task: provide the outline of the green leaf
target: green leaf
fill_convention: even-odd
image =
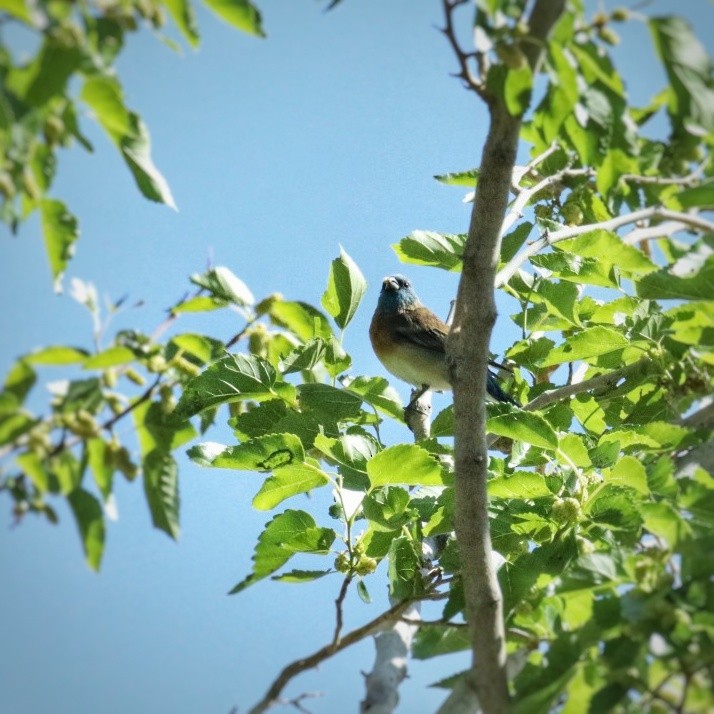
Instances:
[[[121,87],[115,78],[101,75],[91,75],[86,79],[79,97],[92,109],[99,123],[119,149],[123,158],[129,167],[142,194],[150,200],[166,204],[176,210],[176,206],[167,182],[155,166],[151,158],[149,134],[140,117],[125,106]]]
[[[688,253],[673,264],[656,272],[646,275],[636,283],[637,294],[640,298],[655,299],[710,300],[714,299],[714,255],[708,246],[702,244],[696,249]]]
[[[92,570],[99,571],[104,548],[105,534],[105,527],[101,504],[93,495],[83,489],[77,489],[68,494],[67,499],[78,526],[87,563]]]
[[[540,474],[529,472],[516,472],[511,476],[494,478],[488,481],[488,493],[490,498],[515,499],[530,499],[544,497],[552,497],[553,495],[547,485],[544,477]]]
[[[440,486],[445,485],[443,469],[437,460],[432,457],[427,451],[419,446],[411,444],[401,444],[389,447],[377,454],[367,462],[367,472],[372,488],[390,484],[420,485],[425,486],[436,485]]]
[[[367,288],[367,283],[358,266],[345,251],[341,249],[340,256],[332,261],[326,290],[322,297],[322,305],[341,329],[345,329],[356,312]]]
[[[611,484],[606,484],[590,498],[586,506],[586,511],[590,518],[597,523],[605,525],[612,530],[635,532],[639,530],[643,522],[641,514],[641,499],[635,489]]]
[[[619,236],[613,232],[602,230],[596,230],[565,241],[559,241],[555,247],[556,251],[560,251],[588,258],[593,258],[606,261],[626,273],[634,274],[639,273],[648,273],[657,269],[653,262],[643,253],[633,246],[625,244]]]
[[[461,258],[466,238],[465,235],[442,234],[431,231],[415,231],[402,239],[399,243],[392,246],[400,260],[405,263],[420,265],[426,265],[440,268],[450,271],[461,271]]]
[[[35,383],[37,378],[36,373],[29,365],[26,360],[20,359],[13,364],[8,373],[5,379],[4,386],[4,392],[14,395],[18,404],[23,402]]]
[[[325,341],[321,338],[313,338],[304,343],[299,345],[281,360],[280,369],[283,374],[288,374],[312,369],[323,361],[326,351],[326,346]]]
[[[172,337],[169,345],[184,353],[196,358],[201,363],[205,364],[219,357],[224,350],[223,344],[217,340],[203,335],[188,333],[184,333]],[[175,355],[169,350],[166,358],[171,358]]]
[[[403,406],[398,391],[390,386],[388,381],[382,377],[369,377],[359,376],[346,384],[347,390],[358,395],[367,403],[384,413],[396,419],[403,420]]]
[[[229,24],[242,31],[257,37],[262,38],[266,36],[262,28],[260,11],[248,0],[205,0],[205,3],[216,15]]]
[[[513,116],[521,116],[527,109],[530,103],[533,80],[533,74],[529,65],[524,61],[523,66],[516,68],[509,68],[506,74],[504,85],[504,99],[509,113]]]
[[[606,476],[605,479],[607,483],[611,483],[632,488],[641,494],[648,496],[650,493],[647,480],[647,475],[645,467],[641,461],[633,456],[625,456],[621,457]]]
[[[574,335],[567,338],[565,343],[553,349],[540,365],[543,367],[550,366],[578,360],[585,360],[622,349],[630,345],[630,340],[621,332],[601,326],[594,326],[581,331]]]
[[[441,655],[466,650],[472,647],[468,629],[464,627],[432,626],[421,626],[418,631],[413,644],[412,655],[415,659],[422,660]]]
[[[288,572],[274,576],[271,579],[276,581],[301,584],[300,583],[312,582],[334,572],[331,570],[299,570],[295,569]]]
[[[292,302],[276,300],[270,304],[269,313],[272,320],[276,325],[288,329],[303,341],[316,337],[320,337],[327,340],[333,336],[329,321],[324,314],[309,304],[302,302]]]
[[[190,381],[186,386],[175,411],[175,416],[187,418],[194,415],[205,409],[229,402],[250,400],[261,401],[279,397],[291,403],[295,399],[295,387],[281,380],[272,365],[262,358],[252,355],[236,354],[227,356],[210,366],[201,374]]]
[[[254,296],[244,282],[239,278],[228,268],[224,266],[217,266],[202,274],[195,274],[191,276],[191,282],[211,292],[213,298],[240,306],[253,305],[255,301]]]
[[[501,254],[500,259],[504,264],[514,257],[527,239],[533,227],[534,224],[526,221],[521,223],[512,231],[503,238],[501,246]]]
[[[581,436],[570,433],[560,435],[557,455],[561,463],[567,467],[572,467],[587,468],[591,466],[591,462],[587,448]]]
[[[390,596],[396,600],[400,600],[415,597],[423,592],[423,586],[420,569],[421,565],[421,558],[414,541],[406,536],[399,536],[392,541],[389,551],[389,567],[388,572]]]
[[[135,355],[129,348],[121,346],[114,346],[86,358],[83,365],[83,369],[104,369],[110,367],[126,364],[131,362],[135,359]]]
[[[74,244],[79,236],[78,223],[76,217],[69,212],[65,204],[61,201],[49,199],[44,199],[39,202],[42,228],[45,245],[56,292],[61,292],[61,281],[67,265],[74,254]]]
[[[674,198],[679,205],[680,209],[685,210],[693,208],[699,208],[714,209],[714,180],[707,183],[680,191]]]
[[[114,465],[112,457],[112,453],[109,449],[107,443],[100,438],[95,438],[87,441],[87,449],[89,466],[95,481],[105,501],[108,499],[112,492],[112,485],[114,470]]]
[[[206,312],[216,310],[226,306],[226,301],[211,296],[201,295],[183,301],[171,309],[172,314],[178,314],[188,312]]]
[[[673,90],[670,94],[669,111],[686,130],[698,136],[704,131],[709,132],[714,131],[714,89],[712,81],[712,65],[708,53],[696,37],[687,21],[675,15],[666,17],[650,18],[649,25],[659,56],[663,63],[671,86]]]
[[[344,389],[339,389],[322,383],[307,383],[298,386],[299,399],[301,408],[310,410],[319,415],[338,421],[353,419],[360,415],[362,401],[360,397]]]
[[[435,179],[443,184],[471,188],[475,188],[480,172],[478,168],[472,169],[460,172],[455,172],[434,176]]]
[[[177,539],[180,533],[179,520],[179,505],[178,466],[170,453],[155,449],[147,454],[143,459],[143,477],[145,494],[154,526],[168,534],[172,539]]]
[[[64,346],[50,346],[39,350],[29,354],[24,357],[25,362],[35,365],[52,366],[61,366],[81,363],[85,361],[87,357],[87,352],[83,349]]]
[[[269,510],[288,498],[299,493],[306,493],[315,488],[326,485],[329,481],[327,475],[321,470],[309,464],[293,464],[275,468],[271,477],[267,478],[263,485],[252,501],[253,507],[259,510]]]
[[[197,47],[199,43],[199,35],[195,15],[192,4],[189,0],[160,0],[166,7],[179,30],[193,48]]]
[[[187,452],[191,459],[202,466],[264,472],[291,465],[298,465],[303,463],[305,459],[305,453],[300,439],[293,434],[283,433],[281,434],[269,434],[251,439],[236,446],[229,447],[211,442],[200,444],[193,447]]]
[[[24,0],[3,0],[0,3],[0,9],[6,12],[10,15],[24,22],[31,24],[32,20],[30,13]]]
[[[339,465],[339,470],[345,481],[345,487],[353,490],[366,491],[369,487],[369,482],[366,471],[368,462],[378,451],[378,444],[373,438],[360,434],[343,434],[336,438],[330,438],[321,433],[315,437],[314,447],[327,457],[328,462]]]
[[[657,503],[643,503],[641,509],[644,520],[644,526],[649,532],[666,541],[670,548],[675,549],[691,535],[691,528],[672,505],[664,501]]]
[[[190,422],[177,418],[174,413],[168,413],[160,402],[150,402],[146,401],[135,405],[133,409],[133,418],[136,426],[137,434],[142,455],[146,455],[156,449],[167,452],[174,450],[194,438],[197,434]]]
[[[543,417],[538,414],[517,410],[508,413],[489,417],[487,421],[487,432],[550,450],[555,450],[558,445],[558,438],[552,427]]]
[[[46,492],[49,488],[49,475],[46,469],[44,461],[36,452],[29,451],[16,456],[15,461],[25,475],[29,477],[35,487],[42,493]]]
[[[288,510],[271,520],[258,538],[253,557],[254,566],[252,572],[231,590],[230,594],[238,593],[250,585],[270,575],[284,565],[297,552],[327,555],[337,534],[331,529],[318,527],[310,514],[299,510]]]
[[[370,522],[373,528],[384,531],[392,531],[401,529],[410,519],[411,515],[407,510],[410,500],[409,493],[403,488],[396,486],[386,486],[379,489],[372,490],[362,501],[362,508],[364,515]]]

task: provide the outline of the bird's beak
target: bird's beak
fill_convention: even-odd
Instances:
[[[388,276],[383,279],[382,286],[382,291],[396,291],[399,289],[399,285],[397,281],[394,277]]]

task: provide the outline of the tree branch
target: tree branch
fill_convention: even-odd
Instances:
[[[522,408],[529,411],[539,410],[570,397],[591,390],[615,387],[620,380],[635,375],[645,373],[652,361],[649,357],[644,357],[636,362],[616,370],[599,375],[583,381],[543,392]]]
[[[441,30],[448,40],[459,63],[460,71],[456,76],[463,80],[467,88],[473,91],[485,100],[487,99],[486,90],[481,77],[475,77],[468,65],[468,58],[476,55],[464,52],[456,37],[453,19],[454,12],[457,7],[464,4],[464,0],[443,0],[443,4],[445,20],[445,27]]]
[[[702,218],[698,215],[673,211],[659,207],[651,207],[620,216],[598,223],[569,227],[550,233],[546,233],[540,238],[529,245],[512,258],[496,276],[495,283],[497,288],[506,283],[516,273],[520,266],[547,246],[597,230],[615,231],[621,227],[656,218],[674,221],[687,227],[707,232],[714,232],[714,224]]]
[[[500,714],[508,711],[508,693],[502,600],[493,562],[489,525],[487,483],[488,449],[486,433],[486,378],[488,365],[490,336],[496,317],[494,294],[494,280],[500,252],[500,238],[509,198],[522,118],[511,116],[501,99],[489,103],[490,121],[463,259],[463,271],[459,286],[455,318],[448,340],[448,352],[454,395],[455,425],[455,481],[456,503],[455,523],[459,549],[466,604],[465,613],[470,626],[473,660],[467,683],[470,691],[474,689],[486,714]],[[530,36],[521,44],[532,70],[539,64],[546,37],[564,9],[564,0],[537,0],[529,18]]]
[[[396,604],[364,625],[351,631],[336,642],[332,642],[306,657],[296,660],[285,667],[271,685],[262,699],[250,709],[250,714],[260,714],[279,701],[280,694],[290,681],[299,674],[309,669],[316,667],[322,662],[359,641],[372,634],[385,624],[399,619],[412,603],[408,600]]]

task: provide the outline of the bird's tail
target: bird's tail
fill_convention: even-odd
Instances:
[[[505,392],[500,386],[494,375],[489,371],[487,374],[487,392],[491,397],[497,401],[508,403],[517,406],[522,406],[516,400]]]

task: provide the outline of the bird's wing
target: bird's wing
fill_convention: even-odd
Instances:
[[[427,308],[422,306],[418,306],[398,313],[394,325],[395,334],[404,341],[408,342],[437,353],[445,353],[445,340],[449,331],[449,327]]]

